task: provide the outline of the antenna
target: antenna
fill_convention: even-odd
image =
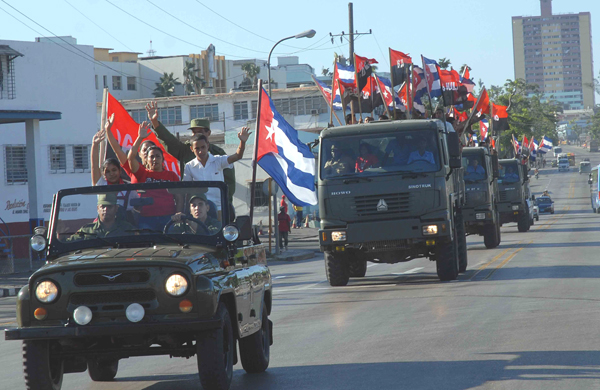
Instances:
[[[150,57],[154,57],[156,53],[156,51],[152,49],[152,39],[150,42],[150,48],[147,52],[148,56]]]

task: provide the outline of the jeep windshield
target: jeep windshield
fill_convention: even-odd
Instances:
[[[481,182],[486,181],[487,177],[485,164],[483,159],[483,155],[479,154],[468,154],[470,155],[463,154],[462,161],[463,166],[464,170],[464,178],[465,182],[470,183]]]
[[[505,164],[500,163],[499,172],[499,183],[514,183],[519,181],[518,169],[517,165],[513,163]]]
[[[333,179],[355,177],[383,175],[393,173],[402,173],[415,174],[440,171],[440,155],[435,131],[414,130],[393,133],[367,134],[340,137],[324,138],[321,143],[321,158],[320,175],[321,179]]]
[[[136,184],[101,186],[63,190],[58,192],[53,209],[52,223],[50,235],[51,245],[57,252],[61,252],[99,246],[130,247],[170,243],[178,245],[197,244],[215,245],[222,240],[222,230],[229,211],[227,200],[224,195],[225,189],[224,183],[214,182],[164,182]]]

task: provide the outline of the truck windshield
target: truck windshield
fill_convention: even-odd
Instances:
[[[519,181],[519,178],[517,170],[518,168],[516,165],[512,164],[508,165],[504,165],[500,164],[499,174],[499,178],[502,183],[514,183]]]
[[[322,179],[327,179],[358,176],[369,176],[385,174],[406,172],[410,173],[435,172],[440,169],[440,155],[437,143],[437,137],[435,131],[404,131],[395,133],[375,134],[366,134],[351,136],[327,138],[322,141],[320,162],[321,162],[320,174]]]
[[[485,181],[487,177],[486,173],[485,164],[483,160],[483,156],[479,155],[464,155],[462,160],[465,171],[464,178],[465,182],[470,183]]]

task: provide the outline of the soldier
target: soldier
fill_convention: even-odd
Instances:
[[[179,140],[167,129],[158,120],[157,102],[152,102],[146,105],[149,120],[150,120],[158,138],[164,145],[167,152],[179,160],[180,166],[180,171],[183,175],[185,164],[195,158],[195,154],[191,149],[189,143],[184,143]],[[192,120],[188,129],[194,134],[202,134],[209,138],[211,133],[210,126],[210,118],[197,118]],[[229,198],[231,204],[236,186],[234,167],[223,170],[224,180],[228,188]],[[209,152],[213,155],[226,155],[226,152],[221,148],[210,142]]]
[[[66,240],[69,241],[75,241],[89,239],[109,237],[123,236],[132,234],[127,230],[133,230],[136,228],[129,223],[117,217],[117,212],[119,207],[117,203],[117,195],[114,193],[98,194],[98,201],[97,205],[98,217],[96,221],[92,223],[83,226],[73,235]]]
[[[176,222],[172,232],[184,234],[185,233],[209,235],[216,234],[221,228],[221,223],[216,219],[209,216],[210,206],[209,202],[204,194],[198,194],[192,196],[189,201],[189,215],[193,218],[201,222],[204,226],[200,225],[195,221],[183,218],[184,214],[182,213],[178,213],[172,216],[172,220]]]

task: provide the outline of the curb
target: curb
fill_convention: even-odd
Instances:
[[[21,288],[19,287],[0,287],[0,297],[7,297],[16,296]]]

